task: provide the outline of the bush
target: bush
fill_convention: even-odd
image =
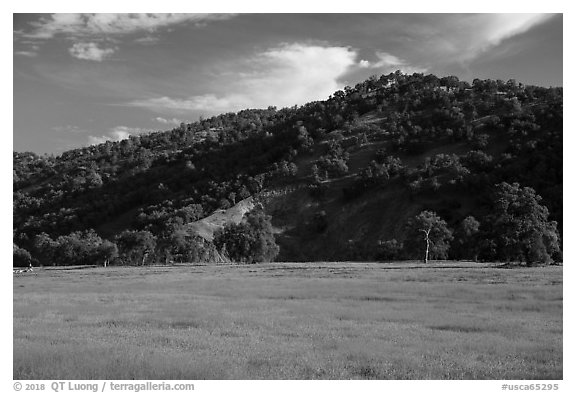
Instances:
[[[403,244],[399,242],[395,239],[391,239],[393,240],[381,241],[378,242],[377,253],[376,258],[379,260],[383,260],[387,261],[400,259],[403,249]]]
[[[315,177],[320,176],[320,178],[327,179],[330,177],[335,178],[343,176],[347,174],[349,169],[348,166],[349,154],[344,150],[339,142],[330,141],[327,154],[320,157],[315,164],[316,169],[313,169],[313,174]]]

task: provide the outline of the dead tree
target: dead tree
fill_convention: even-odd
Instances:
[[[429,254],[430,238],[429,236],[432,228],[432,226],[431,226],[427,229],[420,229],[425,235],[426,246],[424,263],[426,264],[428,261]]]

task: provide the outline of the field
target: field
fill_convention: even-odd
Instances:
[[[471,263],[435,263],[424,266],[416,263],[333,263],[283,264],[277,263],[252,266],[189,266],[130,268],[113,267],[76,270],[49,268],[14,276],[14,348],[13,379],[399,379],[562,379],[562,267],[510,269]]]

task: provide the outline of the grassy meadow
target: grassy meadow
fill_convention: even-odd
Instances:
[[[415,263],[378,264],[374,263],[277,263],[249,266],[189,266],[126,268],[118,267],[75,270],[47,268],[13,277],[14,300],[13,379],[419,379],[562,379],[562,267],[505,269],[490,265],[467,263],[433,263],[425,266]]]

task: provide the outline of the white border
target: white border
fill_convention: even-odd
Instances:
[[[78,12],[80,8],[88,8],[88,12],[143,12],[177,12],[302,13],[374,13],[505,12],[543,12],[564,14],[564,71],[563,82],[565,89],[564,106],[569,109],[565,114],[564,155],[564,224],[564,238],[565,282],[569,285],[564,286],[564,381],[560,381],[560,391],[573,391],[576,387],[574,375],[570,371],[574,362],[574,340],[571,334],[574,330],[574,291],[570,283],[574,275],[574,231],[570,226],[575,216],[572,202],[574,198],[573,174],[575,154],[571,150],[574,146],[573,95],[573,50],[568,45],[573,43],[575,21],[572,3],[565,1],[515,1],[485,0],[469,5],[461,1],[427,1],[393,2],[357,0],[316,2],[301,0],[278,2],[221,0],[205,2],[186,2],[179,0],[164,0],[144,5],[135,1],[124,2],[106,0],[80,5],[77,0],[49,1],[27,0],[2,5],[2,53],[6,54],[3,66],[3,81],[2,107],[9,124],[13,124],[13,62],[7,60],[12,53],[12,13],[51,12]],[[268,392],[271,388],[289,391],[309,391],[326,390],[348,393],[353,390],[381,392],[385,389],[393,392],[407,390],[453,392],[490,392],[501,391],[502,381],[288,381],[247,381],[241,382],[219,381],[196,381],[196,391],[231,391]],[[2,315],[6,316],[2,326],[3,354],[1,358],[0,383],[1,391],[12,392],[12,278],[10,258],[12,218],[12,199],[7,189],[2,194],[2,253],[4,261],[0,276],[2,292]],[[1,184],[8,185],[11,180],[12,155],[13,133],[6,130],[7,142],[2,144]],[[516,381],[526,385],[529,381]]]

